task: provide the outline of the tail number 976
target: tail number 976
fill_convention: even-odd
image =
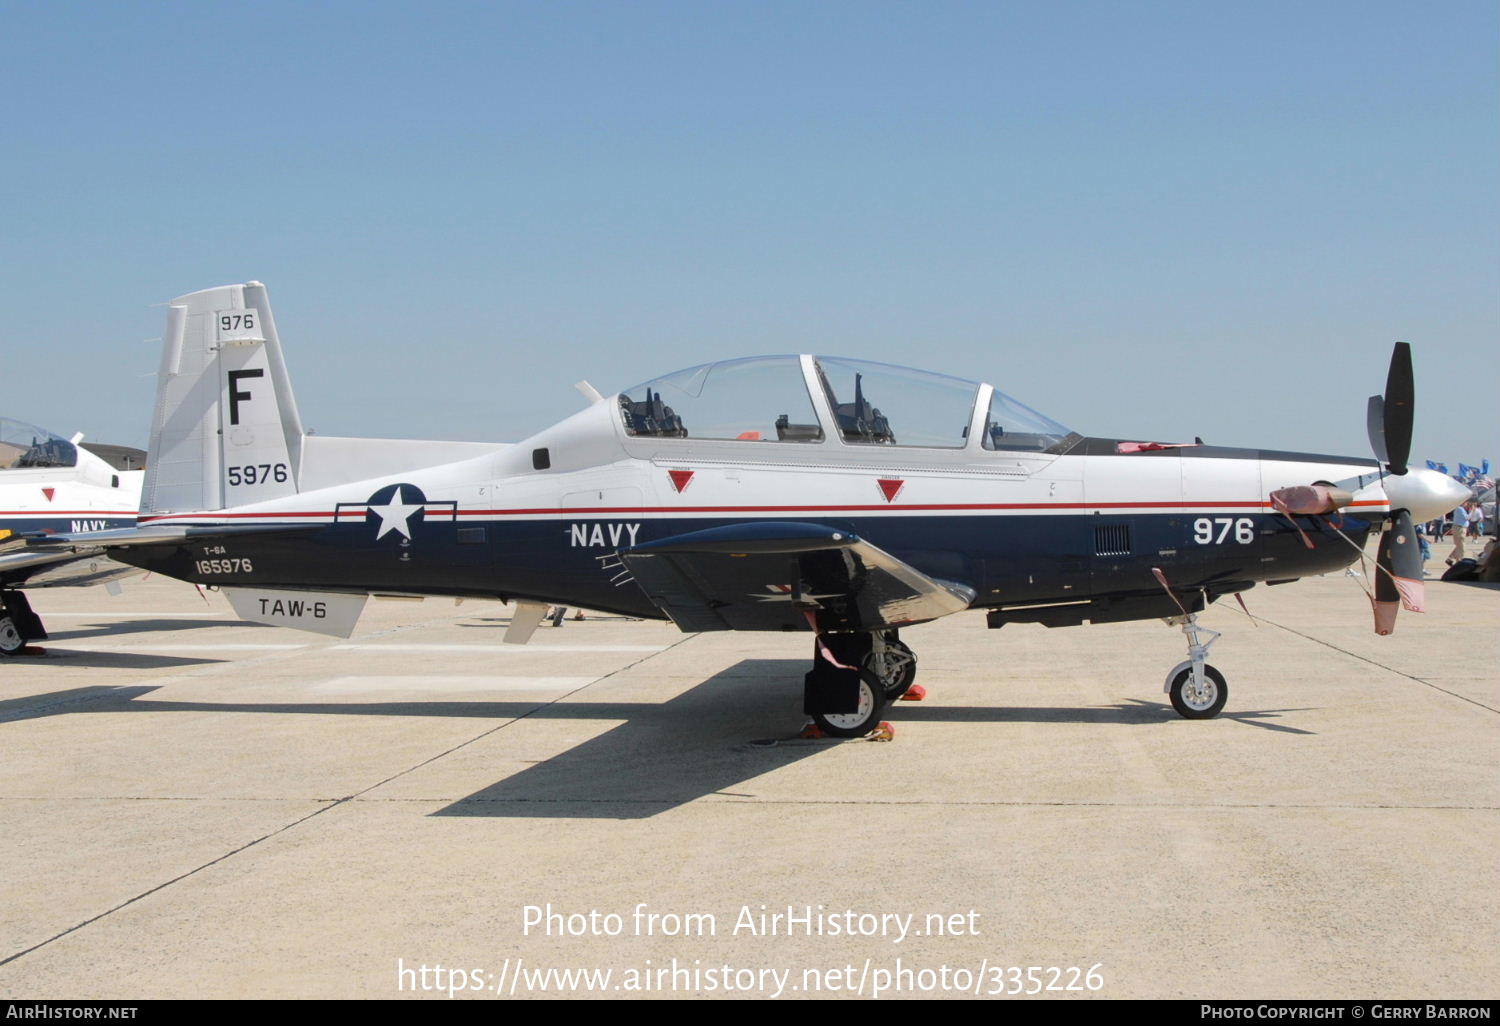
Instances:
[[[1230,540],[1239,544],[1250,544],[1254,538],[1254,522],[1248,518],[1222,518],[1198,518],[1193,523],[1193,541],[1199,545],[1224,544]]]

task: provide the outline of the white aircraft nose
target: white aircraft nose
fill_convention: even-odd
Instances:
[[[1416,522],[1438,519],[1471,497],[1471,488],[1445,474],[1429,469],[1410,469],[1404,476],[1387,475],[1382,479],[1381,485],[1393,509],[1408,509]]]

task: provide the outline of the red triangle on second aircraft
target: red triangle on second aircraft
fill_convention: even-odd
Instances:
[[[694,475],[694,471],[690,470],[669,470],[669,475],[676,491],[679,493],[683,492],[688,485]]]
[[[878,485],[887,502],[891,502],[901,490],[904,485],[904,481],[900,479],[878,479]]]
[[[51,487],[43,487],[41,490],[49,502],[53,501],[55,489]]]

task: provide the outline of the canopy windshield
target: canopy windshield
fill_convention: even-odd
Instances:
[[[979,387],[978,383],[928,372],[865,361],[828,357],[817,357],[820,377],[843,439],[846,443],[915,446],[933,448],[962,448],[965,444]]]
[[[77,450],[71,442],[33,425],[0,417],[0,470],[71,467],[77,464]]]
[[[656,379],[623,392],[618,399],[628,435],[746,441],[817,442],[824,437],[806,389],[799,356],[774,356],[740,359],[698,366]]]
[[[1080,435],[996,390],[992,394],[982,440],[984,448],[994,450],[1063,453],[1081,439]]]
[[[838,357],[814,357],[815,379],[833,415],[832,424],[822,426],[809,393],[801,356],[752,357],[702,365],[654,379],[620,393],[618,401],[626,433],[639,437],[806,443],[823,441],[828,426],[844,444],[955,449],[966,448],[981,386],[976,382],[909,368]],[[1062,452],[1080,437],[1065,427],[994,390],[990,399],[981,442],[987,450]]]

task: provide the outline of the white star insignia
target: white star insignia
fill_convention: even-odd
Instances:
[[[397,531],[409,540],[411,539],[408,521],[412,513],[424,508],[424,504],[405,504],[402,488],[398,486],[389,503],[384,506],[369,505],[369,510],[377,514],[381,519],[381,525],[376,537],[376,541],[392,530]]]

